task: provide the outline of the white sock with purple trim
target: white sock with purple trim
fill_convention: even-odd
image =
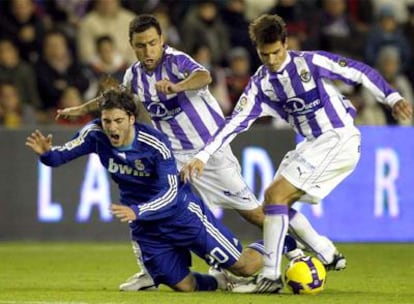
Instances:
[[[336,248],[332,242],[327,238],[318,234],[305,216],[301,213],[290,207],[288,214],[289,214],[289,220],[290,232],[295,238],[309,249],[313,251],[322,261],[322,262],[326,264],[330,263],[333,259],[336,252]]]
[[[266,253],[264,256],[264,266],[261,275],[270,279],[275,280],[281,276],[281,263],[285,237],[287,233],[289,225],[288,210],[288,206],[284,205],[265,205],[264,208],[265,217],[263,229],[264,241],[264,246]]]

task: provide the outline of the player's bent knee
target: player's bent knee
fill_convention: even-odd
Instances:
[[[265,191],[264,196],[266,203],[275,204],[275,203],[280,204],[284,204],[288,205],[300,198],[304,193],[303,191],[295,187],[291,184],[285,180],[281,180],[271,184]]]
[[[279,190],[275,187],[270,187],[266,189],[264,194],[265,202],[270,203],[281,202],[282,200],[282,196],[280,195],[281,191],[277,191]]]

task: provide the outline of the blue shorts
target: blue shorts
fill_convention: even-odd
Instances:
[[[187,195],[186,202],[183,202],[184,208],[174,216],[170,218],[158,221],[146,222],[134,222],[130,224],[132,236],[133,240],[138,242],[142,253],[143,262],[156,284],[165,284],[171,286],[175,285],[185,278],[190,272],[191,262],[191,252],[193,252],[210,264],[215,262],[226,268],[234,264],[240,258],[242,247],[238,240],[222,223],[218,221],[207,207],[201,202],[200,198],[191,193]]]

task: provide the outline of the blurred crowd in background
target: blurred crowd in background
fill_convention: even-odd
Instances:
[[[210,87],[226,115],[230,114],[250,77],[261,63],[249,39],[248,26],[251,20],[263,13],[278,14],[287,22],[289,48],[295,50],[323,50],[338,53],[364,62],[376,68],[408,101],[413,102],[414,68],[414,0],[204,0],[146,0],[9,0],[0,2],[0,127],[15,128],[27,125],[52,124],[75,125],[86,123],[91,117],[83,117],[76,120],[54,120],[56,109],[78,105],[99,94],[99,81],[108,74],[121,81],[125,69],[136,60],[128,39],[128,24],[136,14],[153,13],[161,23],[166,41],[170,45],[186,52],[209,69],[213,77],[213,82]],[[358,110],[356,123],[360,125],[413,125],[412,121],[396,121],[383,106],[361,87],[352,87],[338,82],[341,91],[348,96]],[[263,119],[259,123],[277,128],[285,127],[279,121]]]

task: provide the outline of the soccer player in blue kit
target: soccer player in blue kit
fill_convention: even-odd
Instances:
[[[216,219],[209,209],[191,189],[190,185],[180,180],[176,162],[166,135],[150,126],[136,122],[136,106],[131,93],[113,90],[104,93],[100,103],[101,117],[87,124],[68,142],[61,146],[52,146],[52,135],[44,136],[38,129],[27,138],[26,145],[39,155],[42,163],[48,166],[57,167],[81,156],[91,153],[97,153],[101,162],[120,189],[120,204],[111,204],[111,212],[123,222],[129,222],[132,240],[138,243],[141,249],[144,263],[156,286],[163,283],[178,291],[194,291],[226,289],[228,281],[220,271],[217,276],[191,272],[191,251],[210,263],[214,261],[221,267],[229,270],[236,275],[247,276],[253,275],[262,265],[262,256],[255,246],[242,250],[241,244],[233,234]]]
[[[243,289],[244,292],[261,293],[270,293],[279,292],[283,287],[281,269],[282,241],[288,230],[298,240],[312,250],[326,264],[334,249],[323,245],[324,239],[317,234],[304,216],[291,207],[296,202],[306,196],[306,201],[317,203],[326,196],[353,171],[359,161],[360,151],[360,132],[354,125],[355,109],[349,100],[344,97],[331,81],[340,80],[351,85],[361,84],[373,93],[377,100],[389,106],[396,118],[409,119],[412,115],[412,106],[372,68],[360,62],[334,54],[322,51],[305,52],[287,50],[285,22],[278,15],[262,15],[252,22],[249,29],[251,39],[263,64],[251,78],[226,125],[222,127],[198,154],[183,167],[182,176],[184,180],[195,179],[203,173],[204,167],[217,150],[229,144],[236,135],[247,130],[258,117],[267,116],[281,117],[293,128],[295,132],[306,139],[292,151],[288,152],[282,161],[272,182],[265,191],[264,211],[265,215],[263,231],[265,252],[264,259],[264,266],[255,283]]]

